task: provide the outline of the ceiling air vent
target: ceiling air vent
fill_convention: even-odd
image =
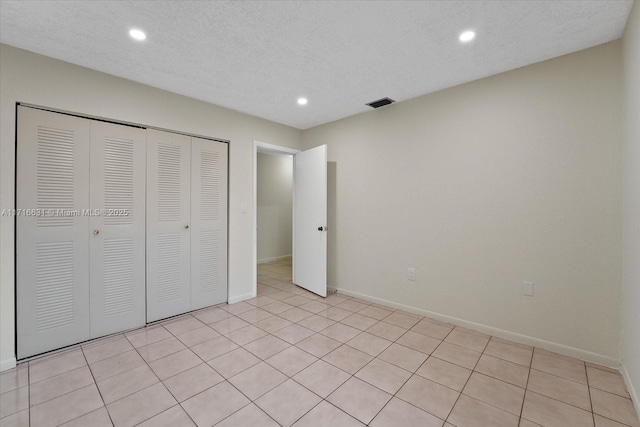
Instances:
[[[387,97],[365,104],[373,108],[379,108],[390,104],[395,102],[395,101]]]

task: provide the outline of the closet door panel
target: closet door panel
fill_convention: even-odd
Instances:
[[[91,126],[90,193],[91,203],[90,232],[90,260],[91,337],[93,338],[145,325],[145,227],[146,131],[139,128],[95,121],[91,121]]]
[[[18,110],[17,177],[17,238],[16,242],[17,312],[17,342],[19,359],[90,339],[89,317],[89,218],[81,213],[89,207],[89,160],[90,122],[85,119],[20,106]]]
[[[147,135],[147,322],[153,321],[190,311],[190,165],[191,161],[190,150],[190,137],[156,130],[148,130]]]
[[[227,301],[227,207],[228,145],[220,142],[191,137],[191,292],[191,309],[193,310]]]

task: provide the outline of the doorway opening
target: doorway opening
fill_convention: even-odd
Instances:
[[[279,290],[290,291],[294,289],[292,272],[293,216],[293,155],[287,154],[257,151],[257,203],[256,207],[257,221],[256,231],[257,239],[257,295],[270,290],[265,287],[271,287]]]
[[[254,222],[253,257],[253,291],[240,300],[257,296],[258,280],[258,154],[263,153],[293,157],[292,184],[293,189],[292,202],[292,235],[291,250],[292,256],[291,283],[280,284],[284,286],[296,285],[322,297],[326,297],[327,291],[327,145],[322,145],[303,151],[254,141],[254,201],[253,218]]]
[[[294,286],[292,282],[294,275],[292,259],[293,249],[292,221],[293,185],[293,156],[301,151],[292,148],[254,141],[254,231],[253,282],[252,297],[258,296],[258,285],[259,279],[279,287]]]

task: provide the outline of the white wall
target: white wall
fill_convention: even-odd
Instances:
[[[229,298],[235,298],[252,293],[253,219],[250,214],[241,214],[241,204],[246,203],[252,213],[253,188],[253,141],[257,140],[296,148],[300,144],[301,134],[299,130],[246,115],[206,103],[21,50],[5,45],[0,45],[0,208],[14,208],[15,110],[17,102],[31,103],[62,110],[230,140],[229,219]],[[0,224],[0,370],[10,366],[14,356],[14,219],[2,216]]]
[[[623,39],[623,68],[625,121],[624,126],[623,169],[624,173],[623,184],[623,261],[622,290],[623,294],[622,319],[623,340],[622,355],[624,371],[638,413],[640,413],[640,327],[640,3],[635,2]]]
[[[335,222],[329,224],[329,284],[345,291],[384,300],[485,326],[484,330],[595,361],[614,364],[619,362],[620,335],[621,229],[621,44],[615,42],[431,94],[304,131],[303,138],[305,149],[327,143],[336,188],[330,188],[330,210]],[[522,296],[522,281],[535,281],[535,297]],[[406,281],[407,267],[417,268],[417,282]]]
[[[293,173],[293,161],[292,156],[258,153],[257,158],[257,254],[258,262],[272,261],[279,257],[290,256],[292,252],[292,195]]]
[[[615,361],[619,358],[621,281],[624,272],[624,364],[635,385],[640,381],[640,343],[638,326],[640,206],[638,104],[638,8],[636,4],[623,43],[616,42],[492,77],[301,132],[297,130],[0,44],[0,208],[14,207],[15,102],[25,102],[70,111],[216,137],[230,140],[230,216],[229,269],[230,297],[252,293],[252,218],[240,213],[240,204],[247,203],[251,213],[253,140],[300,148],[328,143],[330,166],[330,284],[346,290],[465,320],[563,346],[587,358]],[[0,368],[7,367],[14,355],[13,218],[0,218]],[[626,107],[624,212],[624,271],[622,265],[622,44],[624,48]],[[519,285],[527,279],[536,282],[536,297],[522,297]],[[418,268],[418,280],[412,283],[405,280],[407,267]]]

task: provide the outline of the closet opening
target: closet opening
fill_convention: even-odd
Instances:
[[[228,142],[109,120],[54,111],[46,108],[18,104],[16,112],[16,206],[15,210],[16,290],[16,355],[20,360],[90,340],[141,327],[148,323],[227,301],[227,240]]]

